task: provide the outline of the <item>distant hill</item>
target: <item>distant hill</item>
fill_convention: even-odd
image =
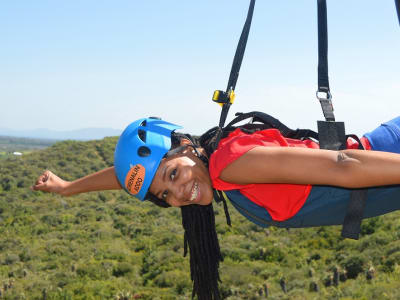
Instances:
[[[22,152],[28,151],[47,148],[57,142],[57,140],[46,139],[30,138],[17,137],[1,136],[0,134],[0,156],[5,153],[11,153],[15,151],[24,151]]]
[[[47,129],[18,130],[11,129],[5,128],[0,128],[0,136],[20,137],[29,138],[49,139],[56,140],[91,140],[102,139],[108,136],[119,136],[123,130],[118,129],[106,128],[86,128],[74,130],[66,131],[59,131]]]

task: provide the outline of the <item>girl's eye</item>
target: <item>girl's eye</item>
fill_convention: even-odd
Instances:
[[[174,180],[175,177],[177,172],[177,169],[173,169],[173,170],[170,175],[170,179],[173,180]]]
[[[177,169],[173,169],[169,176],[170,176],[170,179],[173,180],[174,180],[175,177],[177,172]],[[162,199],[166,200],[166,199],[168,195],[168,190],[165,190],[162,194]]]

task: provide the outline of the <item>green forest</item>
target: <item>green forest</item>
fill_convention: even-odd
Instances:
[[[45,149],[27,152],[20,156],[6,156],[0,160],[0,299],[191,299],[191,286],[188,257],[183,258],[183,230],[181,224],[180,210],[175,208],[162,209],[146,202],[142,203],[122,191],[94,192],[66,198],[56,195],[31,191],[30,187],[41,172],[48,168],[64,179],[71,180],[112,165],[114,148],[117,138],[106,138],[102,140],[84,142],[64,141],[56,143]],[[221,265],[221,293],[224,299],[400,299],[400,214],[396,212],[384,216],[363,221],[361,238],[357,241],[341,239],[339,227],[327,227],[304,229],[261,228],[244,219],[229,205],[233,226],[227,226],[222,206],[214,204],[220,243],[224,261]]]

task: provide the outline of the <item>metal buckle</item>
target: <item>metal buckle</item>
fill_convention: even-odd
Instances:
[[[316,98],[321,101],[322,100],[329,100],[329,102],[332,98],[332,96],[329,90],[325,91],[321,91],[317,90],[316,93]],[[320,98],[319,93],[325,93],[326,95],[326,97],[321,97]]]
[[[335,118],[333,112],[334,111],[332,101],[331,102],[332,96],[329,90],[330,89],[325,88],[322,88],[316,91],[316,97],[319,101],[320,102],[323,113],[324,116],[327,121],[335,121]],[[318,94],[320,93],[324,93],[327,95],[324,97],[322,97]]]

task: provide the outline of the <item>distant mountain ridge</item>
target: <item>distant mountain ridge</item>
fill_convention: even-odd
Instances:
[[[47,129],[18,130],[11,129],[5,128],[0,128],[0,135],[3,136],[17,137],[32,138],[47,139],[58,140],[91,140],[102,139],[107,136],[119,136],[123,131],[119,129],[107,128],[86,128],[74,130],[66,131],[59,131]]]

